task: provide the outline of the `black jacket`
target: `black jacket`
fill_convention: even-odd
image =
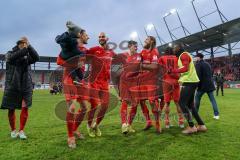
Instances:
[[[224,81],[225,81],[224,77],[222,73],[217,73],[215,77],[215,80],[218,85],[223,85]]]
[[[29,108],[32,104],[32,93],[33,85],[32,87],[31,69],[31,65],[39,60],[39,56],[35,49],[31,46],[27,47],[29,48],[20,49],[16,46],[10,51],[6,54],[6,70],[5,85],[4,94],[3,96],[1,108],[4,109],[12,109],[16,108],[21,109],[21,104],[23,98]]]
[[[201,60],[197,62],[195,66],[197,73],[198,76],[200,81],[198,85],[198,91],[209,92],[214,91],[215,89],[213,78],[213,73],[211,67],[209,63],[204,61],[205,60]]]
[[[73,37],[67,32],[66,32],[62,34],[57,36],[55,40],[56,40],[56,44],[57,42],[61,47],[60,57],[65,60],[67,60],[73,57],[78,56],[84,56],[84,53],[78,49],[78,45],[77,38]]]

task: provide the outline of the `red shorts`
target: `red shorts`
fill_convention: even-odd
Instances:
[[[164,101],[164,102],[168,103],[172,100],[174,100],[174,102],[178,102],[180,97],[180,86],[178,82],[174,82],[164,81],[163,85]]]
[[[153,101],[158,99],[158,95],[157,93],[159,92],[157,92],[159,88],[157,85],[142,85],[138,86],[132,87],[128,90],[130,90],[130,93],[132,97],[134,97],[137,102],[140,100],[146,100]]]
[[[88,84],[86,82],[82,81],[82,83],[76,86],[77,90],[77,95],[78,93],[77,100],[79,102],[86,100],[89,100],[90,98],[90,94],[89,93],[90,89]]]
[[[95,81],[92,83],[90,83],[90,87],[94,89],[101,90],[109,90],[109,85],[107,81]]]
[[[92,106],[96,106],[100,104],[108,104],[109,102],[109,85],[107,81],[95,81],[95,82],[90,84],[90,102]]]
[[[88,85],[84,81],[79,85],[75,85],[73,84],[73,80],[69,73],[70,69],[69,68],[65,68],[63,78],[63,89],[66,101],[77,100],[80,102],[80,101],[84,100],[88,100],[89,98],[89,89]]]
[[[77,89],[75,85],[74,86],[73,81],[71,77],[69,76],[64,76],[63,79],[63,89],[66,101],[69,101],[74,100],[78,98]]]

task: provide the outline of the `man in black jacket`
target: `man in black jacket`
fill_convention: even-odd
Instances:
[[[219,71],[221,70],[219,70],[216,75],[215,78],[216,83],[217,85],[216,96],[218,96],[219,90],[220,87],[221,89],[222,96],[224,96],[223,87],[224,89],[223,85],[224,87],[224,80],[225,82],[223,74]]]
[[[199,109],[201,99],[205,92],[206,93],[207,93],[212,105],[214,112],[214,119],[219,119],[219,114],[218,107],[216,101],[214,97],[214,93],[215,88],[212,76],[213,75],[212,70],[210,64],[204,61],[203,59],[204,55],[200,53],[199,52],[196,56],[197,60],[195,67],[200,81],[198,85],[197,94],[196,92],[195,99],[195,107],[196,107],[198,111]]]
[[[17,41],[17,45],[10,51],[6,55],[6,73],[5,86],[4,93],[2,101],[1,109],[8,109],[8,116],[11,129],[11,137],[14,138],[20,137],[20,139],[25,139],[27,138],[23,130],[25,126],[28,116],[28,109],[32,104],[32,93],[33,88],[31,74],[31,65],[39,60],[39,55],[35,50],[29,43],[26,37],[24,37]],[[15,109],[21,109],[20,120],[20,127],[19,132],[16,131],[15,120]]]

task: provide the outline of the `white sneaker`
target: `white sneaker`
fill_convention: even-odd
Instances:
[[[219,118],[221,117],[217,116],[212,117],[217,120],[219,120]]]
[[[74,149],[76,148],[76,142],[75,137],[69,137],[67,141],[68,145],[69,148]]]
[[[170,125],[165,125],[165,128],[168,129],[170,128]]]
[[[128,131],[131,133],[135,133],[136,132],[131,125],[128,125]]]
[[[17,138],[18,136],[18,132],[17,134],[16,130],[12,131],[11,130],[10,136],[11,134],[11,138]]]
[[[18,134],[20,139],[25,140],[27,139],[27,137],[24,132],[22,129],[21,132],[20,130]]]
[[[88,125],[87,124],[87,129],[89,136],[93,138],[96,137],[95,132],[93,128],[94,127],[92,127]]]
[[[93,130],[95,131],[95,135],[99,137],[103,134],[102,133],[101,130],[100,130],[98,125],[95,123],[93,125]]]
[[[123,125],[122,123],[122,132],[123,134],[127,134],[128,132],[128,124],[124,123]]]
[[[180,124],[179,127],[183,129],[185,127],[184,124]]]

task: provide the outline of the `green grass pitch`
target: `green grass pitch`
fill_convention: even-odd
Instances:
[[[91,138],[87,135],[86,124],[85,120],[81,125],[80,129],[85,136],[85,140],[77,141],[77,148],[73,150],[69,149],[66,142],[67,138],[65,122],[57,117],[55,113],[55,107],[57,103],[64,99],[62,95],[52,96],[46,91],[34,91],[33,105],[29,113],[29,119],[25,131],[29,140],[22,141],[18,139],[11,139],[7,115],[7,111],[1,110],[0,113],[0,160],[43,159],[43,160],[52,159],[66,160],[70,159],[89,160],[155,160],[159,159],[174,160],[191,160],[195,159],[200,160],[204,160],[208,159],[215,160],[231,160],[240,159],[240,101],[240,90],[234,89],[225,89],[225,97],[216,97],[220,112],[220,120],[214,120],[212,108],[207,96],[204,96],[201,104],[200,113],[209,129],[207,133],[201,133],[189,136],[182,135],[181,130],[176,126],[176,122],[172,121],[175,126],[167,130],[164,128],[162,135],[156,135],[153,128],[145,133],[142,129],[146,123],[142,120],[140,108],[138,110],[138,115],[134,123],[134,127],[138,132],[125,136],[121,134],[121,129],[119,111],[119,102],[112,111],[108,112],[100,127],[102,131],[102,137],[98,138]],[[17,127],[19,127],[19,111],[17,111]],[[172,106],[171,109],[173,116],[176,108]],[[1,91],[0,97],[3,96]]]

